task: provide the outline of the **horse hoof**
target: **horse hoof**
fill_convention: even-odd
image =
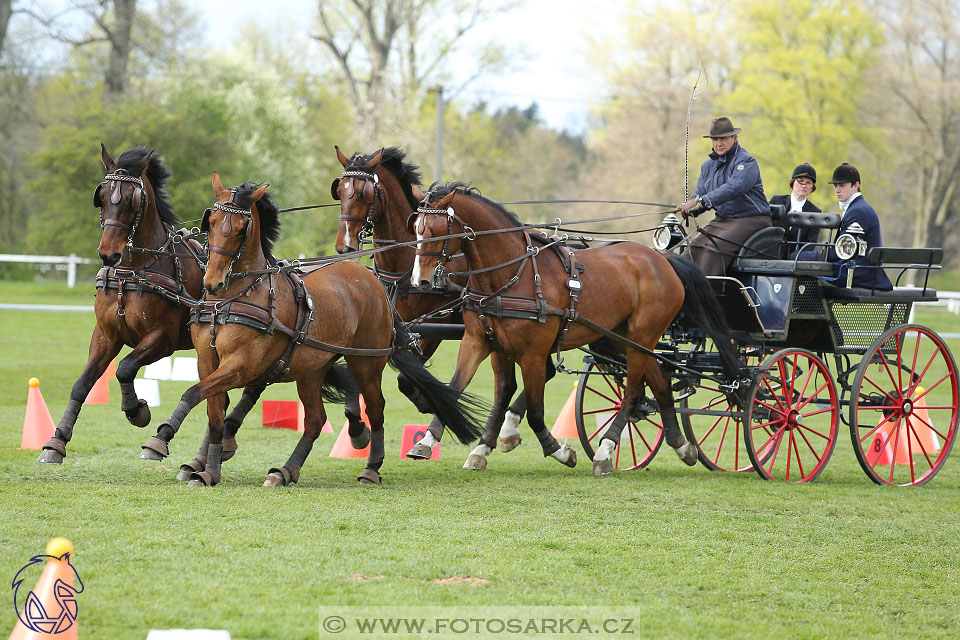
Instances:
[[[271,488],[283,487],[285,484],[284,479],[282,475],[278,473],[269,473],[265,480],[263,484],[264,487]]]
[[[408,458],[425,460],[430,458],[432,454],[432,450],[430,447],[418,442],[408,451],[406,455]]]
[[[593,463],[592,472],[593,476],[604,476],[613,472],[613,463],[611,459],[601,460],[594,459]]]
[[[232,458],[235,454],[238,448],[236,438],[228,438],[224,437],[222,441],[223,448],[222,453],[222,461],[226,461]]]
[[[577,464],[577,457],[575,451],[571,449],[570,454],[567,461],[563,462],[564,465],[570,468],[575,468]]]
[[[522,441],[519,435],[503,437],[499,438],[499,447],[502,452],[506,453],[512,451],[520,445]]]
[[[177,476],[177,481],[187,481],[191,479],[193,473],[203,471],[205,468],[205,460],[201,460],[195,457],[194,459],[181,465],[180,470]]]
[[[193,472],[191,475],[187,486],[195,487],[200,486],[215,486],[219,481],[219,477],[214,477],[211,473],[204,471],[199,472]]]
[[[46,444],[45,442],[42,452],[38,458],[38,462],[48,464],[62,464],[64,458],[66,454],[65,447],[65,443],[53,436]]]
[[[467,470],[484,470],[487,465],[487,457],[475,454],[470,454],[462,467]]]
[[[692,442],[686,442],[685,444],[676,450],[677,454],[684,463],[689,466],[695,466],[698,461],[697,448]]]
[[[147,427],[151,419],[151,413],[146,401],[142,400],[139,400],[137,408],[125,412],[126,417],[130,424],[139,428]]]
[[[160,461],[169,455],[168,444],[156,436],[150,438],[147,442],[142,445],[142,450],[140,455],[141,459],[152,461]]]
[[[356,437],[350,435],[350,441],[353,448],[358,450],[363,449],[371,442],[371,431],[368,427],[364,426],[363,431]]]
[[[381,478],[378,472],[367,467],[358,477],[358,484],[364,484],[377,485],[381,483]]]

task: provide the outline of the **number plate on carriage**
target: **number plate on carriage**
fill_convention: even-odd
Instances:
[[[567,280],[567,285],[568,289],[573,290],[582,290],[582,282],[577,279],[571,278]]]

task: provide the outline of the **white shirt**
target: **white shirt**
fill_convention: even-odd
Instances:
[[[790,212],[799,212],[803,210],[803,207],[807,199],[799,200],[791,193],[790,195],[791,201],[791,205]]]
[[[841,212],[845,212],[849,206],[857,197],[862,194],[859,192],[854,192],[851,196],[847,201],[839,201],[839,207]]]

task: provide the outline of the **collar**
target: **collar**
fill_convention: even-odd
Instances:
[[[734,157],[740,149],[739,141],[734,143],[734,145],[723,155],[721,156],[714,152],[712,150],[709,156],[712,160],[718,160],[719,162],[724,163],[728,161],[728,159]]]
[[[801,200],[797,199],[791,192],[790,196],[791,204],[789,211],[802,211],[805,204],[807,200],[805,199]]]
[[[840,201],[839,205],[841,212],[845,212],[848,208],[855,200],[858,197],[862,195],[860,192],[854,192],[851,196],[847,201]]]

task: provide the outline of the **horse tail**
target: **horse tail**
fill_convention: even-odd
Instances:
[[[700,268],[688,258],[672,254],[666,254],[665,257],[683,284],[685,292],[684,300],[681,311],[685,313],[693,325],[701,327],[716,345],[727,375],[733,380],[740,378],[741,370],[737,352],[733,345],[728,326],[723,313],[708,279]]]
[[[360,392],[359,387],[345,364],[340,363],[334,365],[328,370],[323,382],[321,389],[321,394],[323,399],[329,402],[337,404],[342,404],[349,398],[359,396]]]
[[[409,397],[422,412],[431,413],[465,445],[477,440],[482,432],[478,415],[489,413],[489,408],[478,398],[471,394],[458,392],[434,377],[420,360],[410,349],[411,337],[402,321],[395,316],[396,341],[397,348],[387,362],[400,373],[399,385],[402,392]]]

